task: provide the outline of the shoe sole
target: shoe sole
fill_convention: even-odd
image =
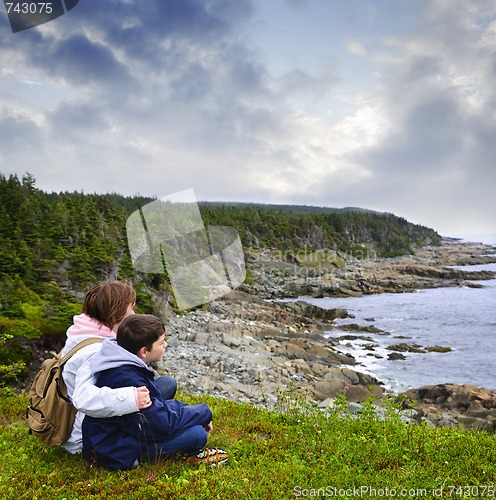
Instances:
[[[228,461],[228,453],[223,450],[217,449],[209,449],[205,457],[199,457],[195,455],[186,458],[186,462],[197,464],[204,464],[208,466],[216,466],[224,464]]]

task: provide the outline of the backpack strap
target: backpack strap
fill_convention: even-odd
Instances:
[[[95,337],[93,338],[89,338],[84,340],[80,342],[69,351],[61,360],[61,366],[65,363],[78,351],[89,345],[96,343],[102,343],[104,339],[105,338],[99,337]]]

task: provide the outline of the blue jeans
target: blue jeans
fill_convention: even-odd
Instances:
[[[208,435],[204,428],[200,424],[186,429],[178,435],[172,438],[156,439],[152,442],[144,444],[141,449],[140,461],[152,461],[173,456],[179,453],[189,455],[193,455],[199,452],[207,443]],[[177,387],[177,382],[171,376],[159,376],[153,381],[159,389],[164,400],[174,399]]]
[[[177,387],[177,383],[175,379],[169,376],[158,376],[154,381],[155,384],[158,388],[164,400],[165,401],[170,399],[174,399],[176,393]]]
[[[179,453],[184,454],[189,456],[197,453],[207,444],[208,434],[200,424],[186,429],[180,434],[172,438],[168,438],[163,440],[158,439],[153,442],[147,443],[142,447],[140,461],[153,461],[174,456]]]

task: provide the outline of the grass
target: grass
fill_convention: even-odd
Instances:
[[[255,408],[249,405],[211,397],[180,396],[182,400],[191,403],[206,401],[214,413],[214,429],[209,444],[230,450],[230,463],[217,469],[191,465],[172,460],[159,463],[142,465],[133,471],[110,471],[89,466],[78,456],[72,456],[59,449],[45,446],[28,434],[26,424],[21,418],[27,402],[27,396],[0,390],[0,499],[128,499],[280,499],[313,497],[366,498],[393,496],[404,498],[493,498],[496,476],[496,436],[488,433],[444,428],[430,429],[424,426],[403,424],[397,415],[392,404],[386,421],[379,420],[367,404],[359,417],[342,416],[340,410],[328,415],[307,407],[294,410],[296,398],[289,392],[281,393],[281,405],[286,409],[284,413]],[[338,401],[338,410],[345,407],[344,399]]]

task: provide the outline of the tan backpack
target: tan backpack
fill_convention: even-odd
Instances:
[[[30,433],[46,444],[54,446],[59,446],[67,440],[71,433],[77,411],[67,394],[67,389],[62,374],[64,364],[79,350],[91,344],[98,342],[103,342],[103,338],[91,338],[80,342],[63,357],[59,353],[44,361],[40,370],[35,377],[29,392],[29,405],[26,412],[26,416],[30,429]]]

